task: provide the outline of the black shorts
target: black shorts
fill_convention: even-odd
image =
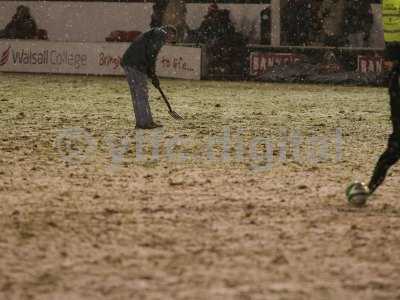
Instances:
[[[400,42],[391,42],[385,44],[385,57],[387,60],[394,61],[399,61],[400,63]]]

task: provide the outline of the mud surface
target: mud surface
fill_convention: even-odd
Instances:
[[[175,110],[185,117],[185,121],[177,122],[170,118],[156,91],[151,89],[154,118],[165,126],[156,139],[153,132],[136,131],[133,126],[132,107],[127,85],[123,78],[0,74],[0,299],[297,299],[400,299],[400,231],[399,168],[395,166],[386,182],[364,209],[349,207],[344,198],[344,187],[354,179],[368,180],[376,159],[384,147],[389,129],[387,90],[378,88],[161,80]],[[218,140],[214,143],[209,141],[225,133],[237,139],[231,144],[223,146]],[[158,155],[152,155],[154,140],[158,141]],[[271,146],[263,147],[261,141]]]

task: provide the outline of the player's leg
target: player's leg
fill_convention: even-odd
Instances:
[[[393,131],[389,138],[387,148],[383,154],[382,154],[377,163],[370,181],[368,185],[371,194],[373,193],[384,181],[388,171],[390,167],[394,165],[400,158],[400,88],[399,84],[400,74],[400,65],[396,63],[392,70],[389,81],[390,106],[391,112],[391,118]]]
[[[148,98],[147,78],[146,75],[132,67],[125,67],[125,73],[126,73],[131,92],[133,105],[136,121],[136,126],[140,128],[154,128],[153,123],[154,124],[149,103]]]
[[[399,160],[400,156],[400,146],[398,142],[399,138],[392,138],[392,135],[389,139],[388,146],[385,152],[381,156],[376,165],[372,176],[368,186],[371,194],[383,183],[386,177],[387,173],[391,166],[392,166]]]

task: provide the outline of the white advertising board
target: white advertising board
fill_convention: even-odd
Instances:
[[[123,54],[129,45],[129,43],[74,43],[39,41],[5,40],[0,40],[0,72],[54,73],[69,74],[119,75],[123,75],[123,71],[120,65],[120,61]],[[162,77],[200,80],[202,67],[202,49],[198,47],[176,46],[167,46],[163,47],[158,57],[157,64],[157,74]]]

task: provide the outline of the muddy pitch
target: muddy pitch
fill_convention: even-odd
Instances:
[[[165,80],[161,82],[176,111],[185,117],[183,123],[171,119],[156,90],[150,89],[154,118],[165,126],[157,133],[133,129],[132,106],[127,85],[123,78],[0,74],[0,299],[301,299],[400,299],[400,240],[399,167],[393,168],[386,182],[364,209],[348,207],[344,198],[344,188],[353,179],[367,180],[379,155],[384,148],[389,130],[388,99],[386,89],[380,88]],[[229,137],[229,143],[223,143],[224,135]]]

